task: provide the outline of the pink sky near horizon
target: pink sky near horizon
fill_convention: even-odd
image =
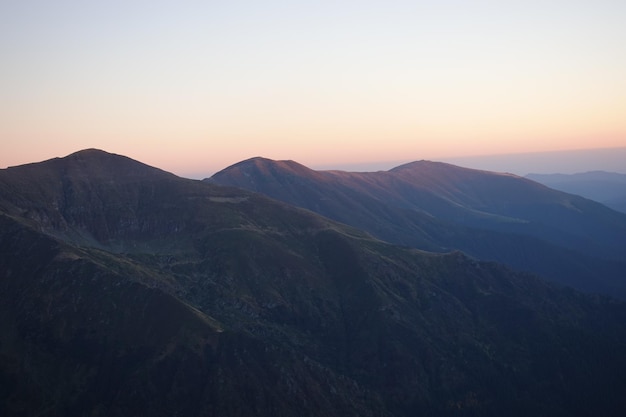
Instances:
[[[0,149],[0,168],[67,155],[80,149],[97,148],[124,155],[184,176],[208,174],[252,156],[295,160],[310,166],[360,164],[370,162],[429,159],[626,146],[626,3],[615,1],[524,2],[493,5],[483,1],[447,1],[332,2],[236,1],[218,5],[208,2],[126,1],[92,2],[40,1],[0,3]]]

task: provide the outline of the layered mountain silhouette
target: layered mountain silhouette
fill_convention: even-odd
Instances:
[[[94,149],[49,161],[0,170],[0,414],[8,416],[154,415],[285,416],[372,416],[621,415],[626,406],[626,305],[622,302],[554,286],[537,277],[493,263],[477,261],[459,252],[436,254],[388,244],[363,232],[303,209],[244,190],[180,178],[124,157]]]
[[[555,189],[582,196],[599,202],[615,210],[626,213],[626,174],[601,171],[591,171],[587,172],[574,174],[529,174],[525,177]]]
[[[421,161],[400,166],[389,171],[368,172],[315,171],[293,161],[275,161],[263,158],[251,158],[220,171],[205,181],[217,184],[236,186],[263,194],[313,211],[336,220],[362,229],[381,239],[426,250],[445,252],[456,249],[481,259],[498,261],[519,269],[535,272],[553,281],[588,291],[626,298],[626,216],[591,200],[554,190],[530,180],[513,175],[474,170],[437,162]]]

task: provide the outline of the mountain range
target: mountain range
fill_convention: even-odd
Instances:
[[[622,213],[626,213],[626,174],[601,171],[592,171],[588,172],[573,174],[529,174],[525,177],[555,189],[582,196],[599,202]]]
[[[0,416],[126,416],[130,415],[275,416],[524,416],[621,415],[626,407],[626,303],[611,298],[578,292],[496,263],[477,260],[458,251],[435,253],[384,242],[370,234],[307,210],[242,189],[182,178],[125,157],[91,149],[61,158],[0,170]],[[486,211],[477,209],[467,225],[482,224]],[[590,203],[566,200],[583,212]],[[608,223],[618,226],[620,217],[609,211]],[[495,204],[486,195],[474,204]],[[498,217],[510,218],[510,208],[504,207]],[[439,227],[439,220],[424,210],[423,214]],[[610,247],[610,238],[590,247]],[[479,194],[466,192],[465,199],[476,199]],[[431,203],[449,209],[434,197]]]
[[[205,181],[216,184],[235,186],[261,193],[367,231],[376,237],[394,243],[431,251],[444,252],[459,250],[480,259],[497,261],[521,270],[531,271],[555,282],[585,290],[626,298],[626,216],[588,199],[554,190],[535,182],[515,175],[475,170],[437,162],[420,161],[403,165],[388,171],[368,172],[315,171],[293,161],[275,161],[263,158],[252,158],[222,170]]]

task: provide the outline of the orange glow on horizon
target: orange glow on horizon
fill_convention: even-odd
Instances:
[[[213,171],[253,156],[295,160],[310,165],[352,164],[370,161],[428,159],[477,155],[626,146],[626,57],[623,46],[626,42],[626,7],[617,2],[601,6],[590,3],[567,8],[564,4],[472,5],[459,4],[456,13],[436,3],[416,6],[403,2],[387,6],[320,3],[314,7],[300,4],[286,10],[273,4],[261,9],[250,2],[245,9],[224,4],[217,16],[209,3],[187,8],[155,8],[149,13],[135,5],[110,2],[73,7],[40,1],[35,9],[17,1],[0,3],[0,16],[6,16],[0,45],[6,53],[0,71],[0,114],[0,167],[42,160],[92,147],[124,155],[179,173]],[[119,16],[142,16],[141,21]],[[49,19],[52,12],[60,21]]]

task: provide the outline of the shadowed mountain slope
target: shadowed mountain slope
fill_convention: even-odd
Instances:
[[[599,202],[615,210],[626,213],[626,174],[622,174],[602,171],[593,171],[589,172],[572,174],[529,174],[525,177],[555,189],[570,193],[579,195]]]
[[[626,306],[622,303],[555,287],[537,278],[491,263],[477,262],[459,253],[433,254],[391,245],[315,214],[246,191],[182,179],[117,155],[92,150],[56,160],[0,171],[0,415],[88,415],[353,416],[590,415],[622,415],[626,385]]]
[[[292,161],[274,161],[262,158],[255,158],[233,165],[205,181],[248,189],[313,211],[341,222],[366,230],[376,237],[392,242],[428,250],[443,251],[458,249],[478,258],[503,262],[516,268],[536,272],[554,281],[589,291],[597,291],[622,297],[626,297],[626,263],[626,216],[589,200],[553,190],[518,176],[467,169],[446,164],[424,161],[407,164],[388,171],[358,173],[337,171],[314,171]]]

